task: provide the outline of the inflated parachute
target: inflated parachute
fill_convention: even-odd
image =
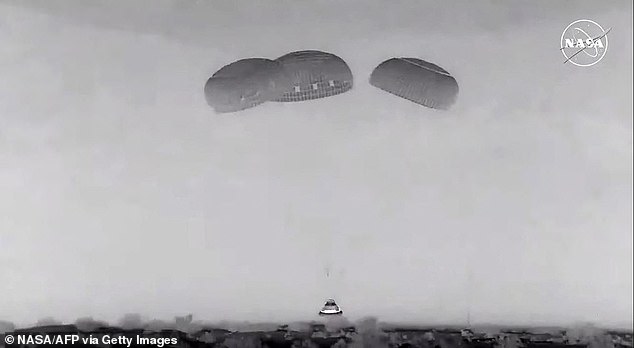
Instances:
[[[208,79],[204,87],[206,102],[219,113],[235,112],[253,107],[262,103],[280,98],[291,86],[290,80],[283,70],[280,64],[272,60],[261,58],[247,58],[232,63],[221,68]]]
[[[276,59],[281,65],[291,79],[292,85],[281,97],[275,100],[282,102],[289,102],[302,101],[327,97],[343,93],[351,89],[353,85],[353,77],[350,69],[345,61],[339,57],[333,54],[325,52],[312,50],[306,50],[289,53]]]
[[[447,71],[436,65],[417,58],[392,58],[378,65],[372,73],[370,79],[370,84],[382,90],[421,105],[431,108],[447,110],[455,103],[459,90],[457,82]]]

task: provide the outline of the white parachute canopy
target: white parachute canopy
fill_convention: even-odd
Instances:
[[[382,90],[421,105],[434,109],[447,110],[454,104],[457,98],[459,89],[456,79],[452,76],[444,69],[432,63],[416,58],[391,58],[378,65],[371,74],[370,80],[370,84]]]
[[[278,99],[291,88],[290,79],[285,73],[279,63],[265,58],[247,58],[232,63],[221,68],[208,79],[204,87],[204,92],[207,103],[218,113],[231,113],[251,108],[268,101]]]
[[[353,85],[353,76],[351,71],[346,62],[341,58],[331,53],[313,50],[308,50],[304,51],[298,51],[289,53],[274,60],[279,63],[286,73],[291,79],[292,87],[283,94],[277,101],[282,102],[296,102],[324,98],[344,93],[350,90]]]

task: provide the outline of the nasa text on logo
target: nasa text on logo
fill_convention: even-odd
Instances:
[[[566,27],[561,36],[560,45],[560,49],[565,58],[564,63],[571,63],[577,66],[587,67],[598,63],[606,54],[608,47],[608,34],[611,29],[604,30],[602,26],[592,20],[582,19],[573,22]]]

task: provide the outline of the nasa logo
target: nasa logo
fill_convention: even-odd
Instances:
[[[608,47],[608,34],[611,29],[605,30],[597,23],[591,20],[583,19],[572,22],[566,27],[561,36],[560,45],[560,49],[566,59],[564,63],[571,63],[577,66],[587,67],[598,63],[606,54]]]

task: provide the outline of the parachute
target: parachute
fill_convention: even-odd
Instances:
[[[276,59],[276,60],[283,68],[291,79],[292,85],[281,97],[276,99],[276,101],[283,102],[292,102],[309,100],[328,97],[343,93],[348,91],[352,88],[353,82],[353,78],[352,73],[345,61],[339,57],[333,54],[325,52],[313,50],[308,50],[304,51],[298,51],[289,53]]]
[[[370,80],[370,84],[377,88],[424,106],[435,109],[447,110],[455,103],[459,90],[457,82],[447,71],[436,65],[417,58],[391,58],[378,65],[371,74]]]
[[[284,72],[279,63],[272,60],[261,58],[248,58],[237,61],[225,66],[212,75],[207,81],[204,87],[206,101],[217,113],[225,113],[234,112],[254,107],[267,101],[278,99],[290,88],[290,79]]]

